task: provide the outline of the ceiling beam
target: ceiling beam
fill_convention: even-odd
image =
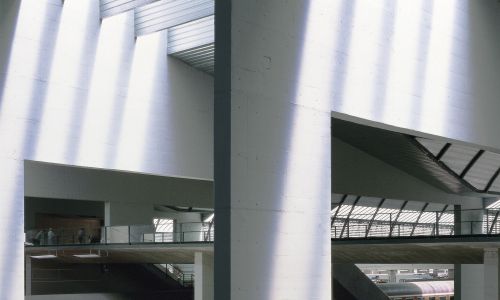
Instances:
[[[476,154],[467,165],[461,173],[460,176],[460,178],[464,178],[470,169],[472,168],[479,158],[483,155],[485,151],[483,150],[479,150]]]

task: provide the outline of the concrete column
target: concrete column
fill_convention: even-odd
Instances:
[[[489,249],[484,249],[484,292],[485,299],[499,299],[499,257],[497,248],[493,248]]]
[[[397,270],[389,270],[389,275],[388,273],[389,281],[390,283],[394,283],[397,282]]]
[[[461,205],[454,205],[454,234],[457,235],[461,235],[462,231],[462,222]]]
[[[213,256],[207,253],[199,252],[195,252],[194,277],[194,300],[214,300],[214,269]]]
[[[278,1],[216,0],[216,48],[214,122],[214,174],[216,230],[215,241],[215,298],[219,300],[236,299],[240,300],[305,299],[331,300],[331,247],[330,224],[331,188],[331,80],[326,62],[333,56],[331,45],[336,11],[328,0],[286,2]]]
[[[482,209],[478,209],[478,210],[467,211],[463,211],[462,214],[461,221],[462,219],[461,234],[465,235],[470,234],[482,234],[482,230],[483,220],[484,211]]]
[[[484,299],[484,264],[459,264],[460,268],[455,267],[455,299],[461,300],[480,299]]]
[[[25,296],[29,296],[31,295],[32,287],[31,288],[32,280],[32,276],[31,257],[27,255],[26,257],[25,255]]]
[[[461,211],[460,218],[461,224],[460,228],[461,228],[461,235],[476,234],[482,234],[483,225],[484,208],[482,199],[477,198],[479,200],[469,202],[465,205],[460,205]]]
[[[455,300],[476,299],[483,299],[484,295],[483,280],[483,265],[471,264],[455,264],[454,273],[454,277],[455,293],[454,298]],[[454,218],[455,226],[455,235],[482,233],[482,211],[483,205],[482,201],[467,203],[469,204],[463,206],[461,205],[454,205],[455,214]],[[471,209],[479,209],[472,211],[466,211]]]
[[[434,278],[437,278],[438,274],[438,269],[432,269],[432,273],[431,273]]]
[[[448,278],[450,279],[454,279],[455,277],[455,269],[448,269]]]

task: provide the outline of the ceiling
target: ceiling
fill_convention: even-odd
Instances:
[[[399,133],[368,126],[358,124],[334,118],[332,121],[332,135],[337,138],[381,160],[417,178],[442,190],[449,193],[462,194],[471,194],[477,191],[472,188],[467,182],[453,174],[440,163],[413,137]]]
[[[100,10],[101,18],[105,18],[129,11],[133,11],[134,19],[135,35],[138,36],[149,34],[161,31],[166,31],[168,36],[167,47],[168,54],[188,64],[197,69],[212,75],[214,71],[214,41],[215,31],[214,22],[215,0],[100,0]]]

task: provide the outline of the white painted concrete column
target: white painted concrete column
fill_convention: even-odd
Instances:
[[[455,299],[459,300],[463,300],[484,299],[484,268],[482,264],[459,264],[459,270],[456,266],[454,277],[455,275]],[[460,274],[456,274],[458,270]]]
[[[465,211],[462,212],[461,221],[461,234],[482,234],[483,226],[483,220],[484,212],[481,208],[477,210]]]
[[[214,300],[214,260],[213,256],[207,253],[201,252],[195,252],[194,277],[194,300]]]
[[[497,248],[493,248],[489,249],[484,249],[484,292],[485,300],[494,299],[499,299],[499,257]]]
[[[215,296],[217,300],[331,299],[331,247],[330,226],[331,192],[331,81],[328,63],[333,54],[331,46],[336,10],[330,1],[319,0],[311,1],[301,0],[292,2],[274,1],[216,0],[216,21],[215,120],[215,222],[216,226],[215,245]]]
[[[453,273],[455,288],[455,300],[480,299],[484,299],[484,267],[480,264],[455,264],[455,269]],[[457,235],[478,234],[482,232],[483,205],[482,201],[477,201],[475,202],[467,203],[467,205],[455,205],[455,234]]]
[[[455,218],[460,221],[460,232],[462,235],[473,234],[482,234],[483,226],[484,207],[482,199],[478,198],[478,201],[471,201],[466,204],[461,205],[456,208],[460,209],[460,214],[459,218]]]
[[[394,283],[397,282],[397,270],[389,270],[388,278],[390,283]]]
[[[448,269],[448,279],[454,279],[455,277],[455,269]]]

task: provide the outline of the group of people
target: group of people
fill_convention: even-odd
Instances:
[[[39,230],[33,238],[32,240],[34,245],[56,245],[57,243],[57,236],[53,230],[52,228],[49,228],[47,232],[43,229]]]
[[[57,245],[58,243],[58,238],[59,238],[52,228],[47,229],[49,230],[42,229],[40,230],[32,237],[32,241],[33,245]],[[86,235],[85,228],[81,227],[82,228],[79,228],[76,234],[76,237],[79,244],[83,244],[91,241],[91,236],[88,237],[88,241]],[[74,240],[74,236],[73,234],[73,238]]]

